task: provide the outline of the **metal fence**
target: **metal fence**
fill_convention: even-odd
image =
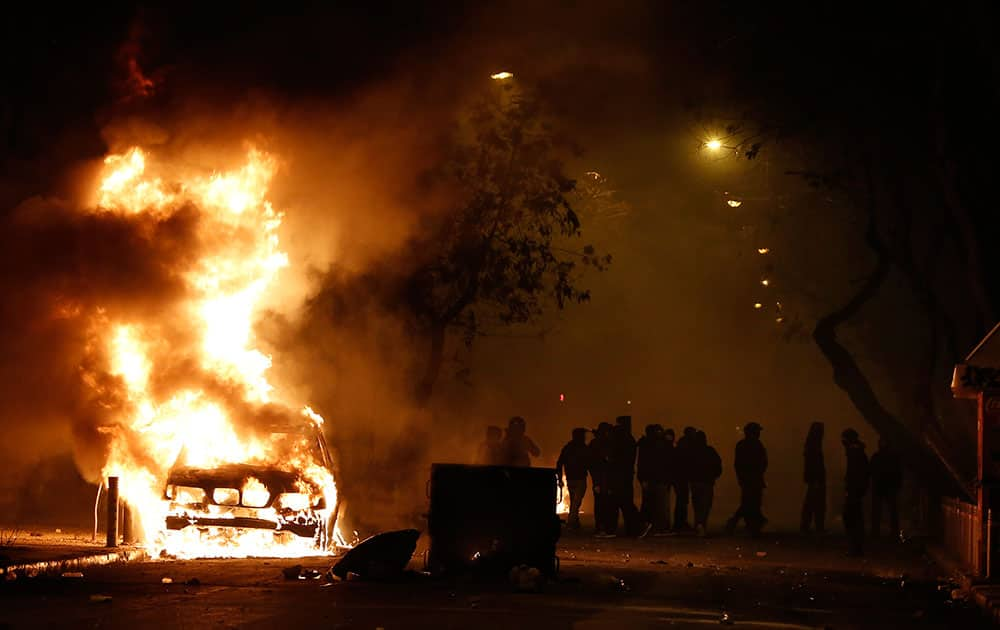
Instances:
[[[987,537],[992,529],[991,518],[988,518],[988,526],[984,528],[979,509],[976,505],[959,499],[947,497],[942,499],[942,525],[943,543],[946,549],[969,570],[977,575],[987,577],[991,574],[987,556],[983,551],[989,548],[990,540],[983,541],[984,531]]]

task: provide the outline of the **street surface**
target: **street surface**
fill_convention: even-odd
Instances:
[[[564,538],[560,546],[561,570],[559,582],[547,584],[542,593],[516,593],[506,582],[488,583],[464,580],[434,580],[416,574],[396,584],[285,579],[281,569],[295,564],[325,572],[332,563],[328,558],[224,560],[156,560],[87,568],[82,578],[39,577],[0,584],[0,627],[135,628],[271,628],[275,627],[368,628],[480,628],[574,628],[578,629],[718,626],[730,620],[734,626],[758,628],[990,628],[974,606],[950,600],[951,586],[939,581],[938,572],[914,544],[883,543],[862,561],[842,557],[843,539],[807,539],[791,535],[771,535],[755,542],[747,538],[668,538],[598,541],[586,536]],[[420,569],[420,547],[412,567]]]

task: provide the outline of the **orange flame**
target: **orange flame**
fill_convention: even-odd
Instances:
[[[122,496],[138,515],[145,544],[182,556],[297,555],[312,549],[310,540],[281,531],[278,509],[297,514],[313,505],[325,520],[338,503],[328,452],[317,453],[303,437],[248,430],[229,399],[197,379],[165,393],[153,385],[160,363],[175,350],[164,346],[163,322],[154,321],[105,321],[98,326],[97,338],[102,339],[111,362],[107,371],[121,380],[125,400],[117,400],[120,422],[100,429],[109,437],[109,453],[102,475],[119,477]],[[168,217],[181,208],[197,208],[200,232],[212,247],[186,269],[178,270],[189,292],[181,308],[197,341],[192,351],[210,380],[238,393],[240,409],[276,409],[317,433],[321,430],[323,418],[307,406],[298,411],[279,398],[266,377],[272,359],[256,348],[253,327],[263,296],[289,260],[279,245],[278,232],[283,217],[265,197],[278,163],[266,153],[250,149],[244,165],[235,171],[205,176],[195,175],[166,183],[158,175],[156,165],[142,149],[133,148],[123,154],[107,156],[95,212]],[[171,499],[164,490],[169,472],[176,464],[210,470],[224,464],[279,465],[298,474],[298,492],[284,495],[269,508],[270,492],[260,480],[250,476],[236,492],[243,508],[224,500],[195,499],[199,489],[182,488]],[[189,527],[168,532],[162,523],[169,512],[185,501],[200,505],[196,513],[215,519],[235,518],[254,507],[256,517],[273,518],[279,531]],[[342,545],[344,539],[335,531],[329,534]],[[86,381],[97,389],[96,378]]]

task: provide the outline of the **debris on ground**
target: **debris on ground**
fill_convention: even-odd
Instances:
[[[83,578],[84,574],[81,572],[65,572],[61,574],[61,578]]]
[[[173,582],[172,578],[168,577],[164,577],[160,580],[162,584],[172,584]]]
[[[112,601],[112,597],[108,595],[100,594],[94,594],[89,597],[89,601],[95,603],[109,603]]]
[[[729,613],[724,610],[718,622],[723,625],[733,625],[734,623]]]
[[[510,581],[517,592],[528,592],[535,593],[540,592],[544,583],[544,577],[539,569],[525,565],[520,565],[510,570],[509,577]]]
[[[286,580],[297,580],[301,574],[303,568],[301,564],[298,564],[282,569],[282,574]]]
[[[356,574],[359,579],[370,579],[379,580],[390,579],[401,576],[415,551],[420,532],[414,528],[377,534],[363,541],[349,551],[330,569],[329,573],[345,581],[349,573]]]

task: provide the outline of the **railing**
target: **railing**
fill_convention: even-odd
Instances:
[[[991,527],[984,528],[978,506],[959,499],[946,497],[942,499],[942,541],[946,549],[969,570],[980,576],[989,576],[990,571],[984,551],[991,541],[987,541],[984,548],[983,531],[990,532]]]

